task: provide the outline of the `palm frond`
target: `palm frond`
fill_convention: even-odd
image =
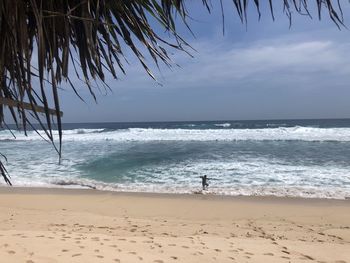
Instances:
[[[186,0],[0,0],[0,125],[4,120],[3,106],[7,106],[16,125],[26,131],[28,126],[32,127],[31,121],[38,122],[47,139],[52,142],[61,157],[62,136],[61,111],[58,90],[63,82],[68,82],[77,96],[81,97],[72,82],[69,67],[74,67],[74,71],[84,82],[91,95],[95,97],[91,83],[92,80],[100,80],[104,84],[106,72],[116,78],[125,72],[122,62],[125,50],[131,50],[148,74],[154,78],[143,53],[146,49],[156,65],[160,62],[170,66],[172,62],[168,54],[169,48],[187,52],[188,43],[177,33],[176,16],[190,28],[187,21],[188,12],[185,5]],[[330,19],[339,27],[343,25],[343,15],[340,1],[322,0],[315,0],[318,15],[321,19],[322,8],[328,11]],[[310,15],[309,11],[308,0],[283,0],[284,12],[292,22],[292,12]],[[247,23],[248,0],[232,0],[235,12],[243,23]],[[173,40],[166,39],[157,33],[155,23],[170,33]],[[0,173],[7,183],[10,183],[5,167],[0,161]],[[200,4],[209,11],[213,8],[209,0],[200,0]],[[55,126],[59,132],[57,148],[52,131]],[[260,18],[260,0],[254,0],[253,4],[257,11]],[[268,0],[272,18],[275,3]]]

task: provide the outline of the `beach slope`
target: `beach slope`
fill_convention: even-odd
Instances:
[[[350,262],[350,200],[299,199],[264,197],[230,197],[199,195],[181,195],[117,193],[87,190],[11,188],[0,188],[0,257],[2,262],[139,262],[310,262]]]

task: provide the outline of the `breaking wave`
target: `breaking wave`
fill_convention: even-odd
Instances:
[[[297,127],[286,127],[255,129],[174,129],[137,128],[112,130],[108,129],[76,129],[63,131],[63,141],[92,141],[111,140],[120,142],[127,141],[249,141],[247,140],[256,141],[327,141],[350,142],[350,128],[328,128],[306,127],[295,126]],[[29,131],[27,136],[19,132],[14,132],[16,138],[12,137],[10,131],[0,131],[0,141],[31,140],[42,140],[39,135],[33,131]],[[57,138],[58,131],[53,131]],[[43,131],[38,132],[44,135]],[[226,125],[225,123],[219,125]]]

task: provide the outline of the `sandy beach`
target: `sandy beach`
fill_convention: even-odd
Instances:
[[[24,188],[0,188],[0,254],[1,262],[139,262],[279,262],[350,262],[350,200],[334,200],[263,197],[231,197],[200,195],[186,195],[118,193],[89,190]]]

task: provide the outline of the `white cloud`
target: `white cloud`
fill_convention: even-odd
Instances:
[[[347,75],[350,75],[350,68],[348,65],[348,44],[338,44],[334,42],[321,40],[319,41],[302,41],[296,42],[280,41],[266,44],[262,43],[254,44],[244,47],[238,47],[220,46],[219,44],[199,43],[198,53],[192,61],[186,61],[181,59],[182,68],[169,73],[165,74],[164,82],[166,86],[181,87],[205,86],[212,85],[218,86],[221,85],[230,86],[248,81],[252,83],[256,81],[265,81],[266,86],[272,81],[286,81],[286,75],[290,76],[288,81],[295,82],[308,80],[317,83],[318,79],[341,77],[348,79]]]
[[[220,38],[216,40],[202,40],[192,44],[197,51],[193,53],[194,59],[178,51],[173,54],[173,61],[181,66],[170,69],[161,66],[161,72],[155,67],[151,67],[159,82],[163,84],[163,89],[186,88],[196,88],[209,87],[216,88],[256,87],[297,86],[303,88],[311,85],[315,86],[344,85],[350,82],[350,69],[348,52],[350,45],[345,42],[337,42],[329,40],[311,40],[300,37],[291,38],[282,37],[273,39],[258,41],[248,45],[239,45],[230,43]],[[159,87],[156,82],[151,79],[135,58],[129,57],[130,65],[126,66],[127,75],[116,81],[112,77],[107,75],[107,81],[116,94],[121,90],[152,88]]]

